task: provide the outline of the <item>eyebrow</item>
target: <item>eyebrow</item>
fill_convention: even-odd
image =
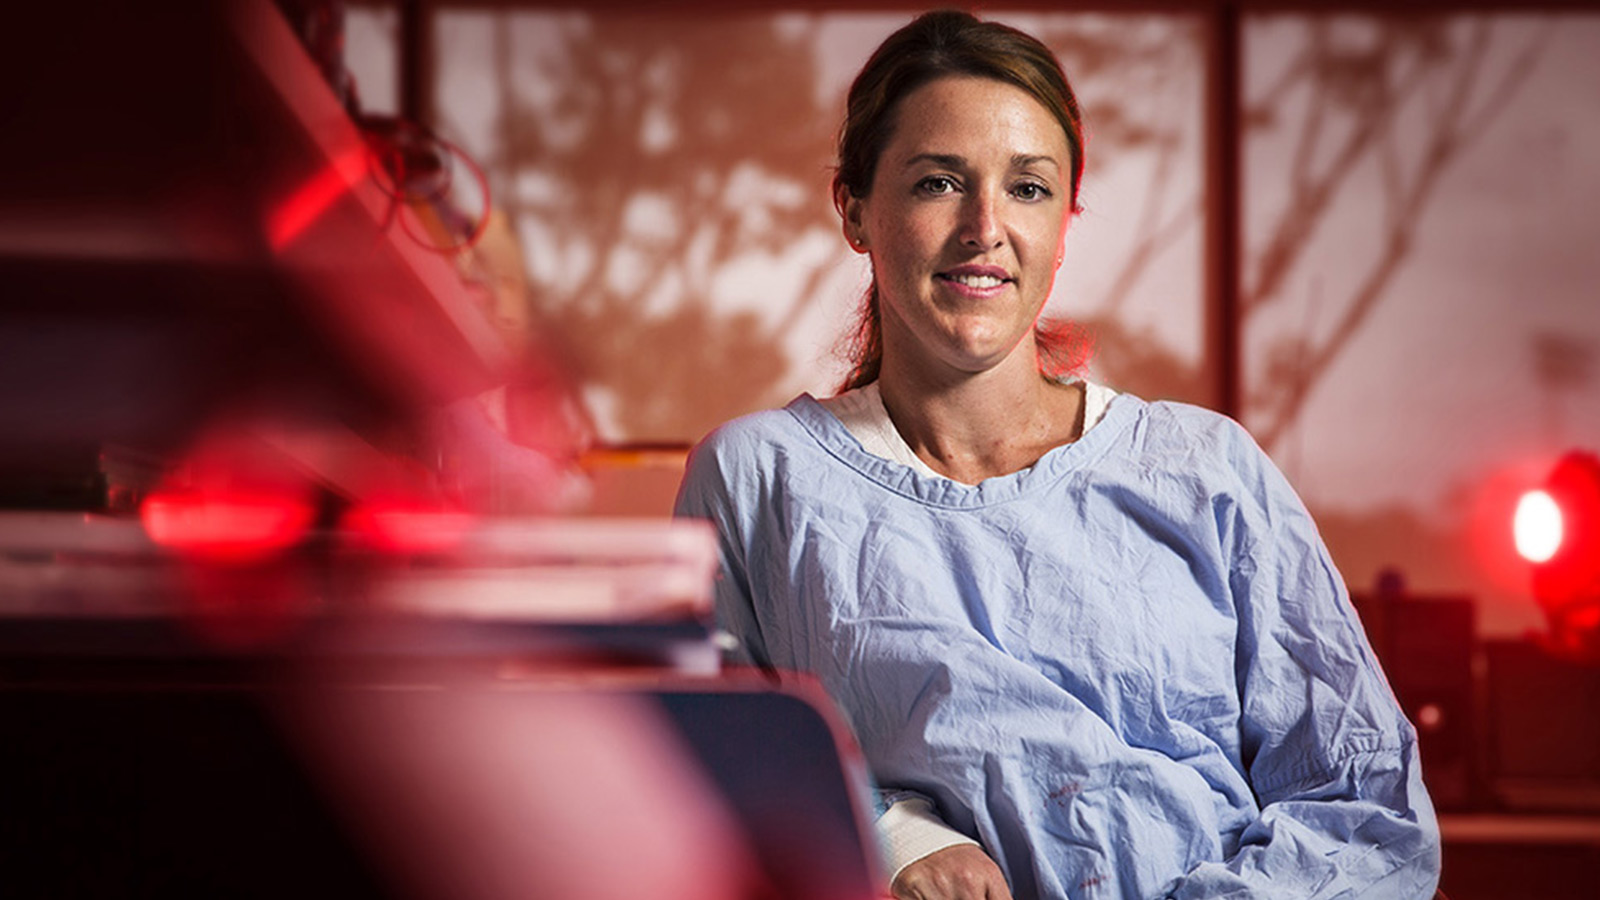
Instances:
[[[964,157],[953,154],[923,153],[912,156],[905,164],[905,168],[909,168],[923,162],[931,162],[936,165],[951,168],[962,168],[968,163]],[[1053,156],[1037,154],[1016,154],[1011,157],[1011,168],[1023,168],[1038,163],[1046,163],[1054,167],[1059,171],[1061,167],[1059,163]]]

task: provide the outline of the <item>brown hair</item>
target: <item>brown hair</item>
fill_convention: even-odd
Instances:
[[[1082,122],[1077,100],[1055,55],[1042,42],[1014,28],[957,11],[927,12],[888,37],[875,51],[853,83],[848,95],[846,118],[839,137],[838,164],[833,183],[836,199],[842,186],[855,198],[869,195],[878,160],[892,136],[898,104],[917,89],[943,76],[966,75],[999,80],[1024,90],[1053,115],[1062,126],[1071,153],[1069,205],[1075,212],[1084,164]],[[875,282],[863,298],[848,352],[852,368],[840,390],[857,388],[878,378],[882,356],[881,314]],[[1040,321],[1035,328],[1040,370],[1063,375],[1084,365],[1088,346],[1079,328],[1067,323]]]

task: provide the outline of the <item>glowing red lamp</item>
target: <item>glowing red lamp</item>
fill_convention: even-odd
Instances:
[[[1543,563],[1549,561],[1561,545],[1563,534],[1563,520],[1560,507],[1547,491],[1533,490],[1525,494],[1519,502],[1515,514],[1513,526],[1515,544],[1520,556],[1532,563]]]
[[[1533,565],[1533,594],[1551,623],[1552,637],[1557,648],[1573,655],[1600,661],[1600,456],[1584,451],[1572,451],[1560,459],[1541,489],[1524,494],[1515,514],[1514,531],[1518,552]]]

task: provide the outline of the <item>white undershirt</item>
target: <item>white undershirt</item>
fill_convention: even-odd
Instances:
[[[874,382],[819,402],[842,423],[869,453],[910,467],[922,474],[944,478],[915,454],[893,424],[882,401],[878,383]],[[1117,392],[1105,386],[1083,381],[1084,390],[1084,406],[1083,429],[1084,434],[1102,419],[1111,400]]]
[[[980,845],[968,836],[951,828],[940,819],[928,798],[916,796],[893,803],[876,821],[891,884],[906,866],[940,850],[963,844]],[[840,421],[868,452],[881,458],[908,466],[922,474],[943,478],[915,454],[893,424],[882,401],[878,383],[874,382],[819,402]],[[1117,392],[1105,386],[1084,381],[1083,434],[1099,423]]]

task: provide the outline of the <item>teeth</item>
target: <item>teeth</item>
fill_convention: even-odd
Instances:
[[[1002,278],[986,275],[951,275],[949,279],[971,287],[983,289],[996,287],[1005,282]]]

